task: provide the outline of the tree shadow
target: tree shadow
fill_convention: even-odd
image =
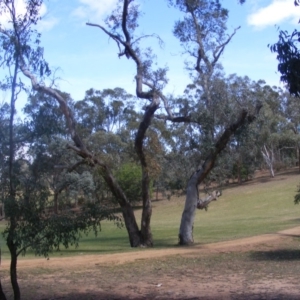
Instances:
[[[250,254],[250,258],[253,260],[260,261],[300,261],[300,250],[292,249],[277,249],[279,250],[265,251],[256,251]]]

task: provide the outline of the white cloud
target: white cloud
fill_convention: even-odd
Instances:
[[[296,23],[297,23],[300,17],[300,8],[294,6],[293,1],[289,0],[273,0],[268,6],[261,8],[257,9],[255,12],[248,16],[247,20],[248,24],[258,28],[263,28],[269,26],[277,25],[282,22],[286,21],[290,21]]]
[[[52,29],[55,25],[59,23],[59,20],[57,18],[53,17],[48,17],[50,18],[42,18],[39,22],[37,26],[38,27],[38,31],[41,32],[48,31]]]
[[[58,23],[58,20],[55,18],[46,18],[48,19],[43,19],[38,23],[38,27],[39,31],[50,30],[54,25]],[[17,15],[20,16],[24,15],[26,12],[26,2],[23,0],[15,0],[15,7]],[[10,16],[8,12],[4,12],[1,16],[1,20],[0,25],[5,28],[9,28],[11,25],[10,19],[11,20]],[[47,8],[45,4],[43,3],[40,8],[39,14],[41,17],[45,16],[47,12]]]
[[[15,2],[15,6],[17,14],[18,15],[22,15],[24,14],[26,10],[26,6],[24,0],[16,0]],[[10,23],[10,16],[8,12],[4,12],[1,16],[1,26],[5,28],[5,27],[9,27]]]
[[[114,7],[117,2],[117,0],[100,0],[102,1],[96,0],[80,0],[78,1],[82,4],[76,8],[73,12],[72,14],[77,17],[81,19],[87,19],[96,17],[97,18],[101,18],[110,11]]]

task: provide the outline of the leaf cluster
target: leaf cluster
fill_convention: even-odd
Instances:
[[[277,53],[277,59],[279,62],[278,66],[278,70],[281,74],[281,81],[287,84],[290,93],[298,97],[300,96],[300,53],[298,48],[300,40],[300,32],[295,29],[291,35],[286,31],[279,31],[279,41],[273,45],[269,45],[271,51]]]

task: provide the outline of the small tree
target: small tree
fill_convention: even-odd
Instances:
[[[0,13],[9,13],[12,27],[5,28],[5,25],[0,23],[1,61],[0,65],[5,67],[8,71],[8,75],[1,84],[1,87],[10,91],[9,119],[1,118],[4,123],[5,130],[9,133],[7,139],[1,139],[0,149],[7,149],[1,153],[4,162],[1,166],[2,189],[1,198],[5,205],[5,212],[8,222],[3,234],[11,256],[10,275],[15,300],[21,299],[21,294],[18,283],[17,270],[17,260],[20,254],[24,253],[31,248],[36,254],[47,256],[52,250],[57,249],[62,245],[66,247],[73,244],[77,245],[79,238],[83,232],[88,232],[92,227],[97,234],[99,223],[103,218],[119,219],[99,207],[101,206],[88,203],[78,215],[66,210],[62,215],[54,214],[48,210],[51,192],[48,182],[48,169],[40,158],[41,152],[32,155],[32,146],[35,141],[26,124],[16,123],[15,117],[16,113],[15,104],[19,94],[25,86],[19,77],[21,71],[26,74],[26,60],[29,64],[33,73],[42,77],[51,74],[48,65],[43,58],[43,50],[39,45],[39,36],[30,28],[39,20],[39,11],[42,1],[26,1],[26,11],[24,15],[20,15],[16,10],[15,1],[5,0],[0,0]],[[1,298],[5,299],[4,292],[0,291]]]

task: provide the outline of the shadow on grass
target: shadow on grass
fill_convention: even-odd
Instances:
[[[256,251],[250,254],[250,258],[253,260],[260,261],[300,261],[300,250],[284,249],[280,250],[268,251]]]

